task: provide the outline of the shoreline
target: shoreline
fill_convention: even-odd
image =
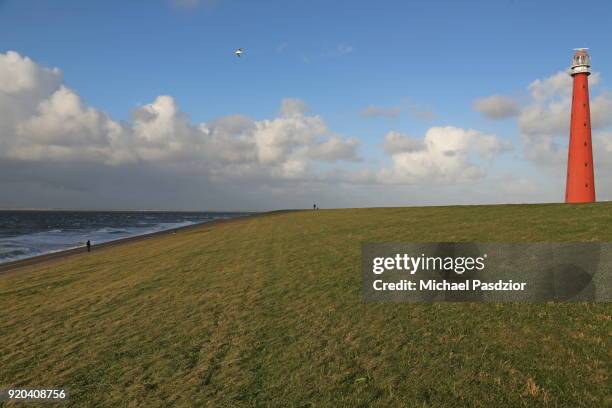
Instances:
[[[220,224],[239,220],[249,218],[274,214],[283,212],[296,211],[294,210],[280,210],[260,213],[253,213],[232,218],[220,219],[160,231],[129,237],[92,245],[92,251],[98,251],[133,242],[171,234],[175,231],[183,231],[198,228],[204,226],[212,226]],[[69,257],[78,256],[76,255],[87,253],[87,248],[83,245],[82,247],[67,249],[8,262],[0,264],[0,277],[27,267],[47,263],[57,262]]]

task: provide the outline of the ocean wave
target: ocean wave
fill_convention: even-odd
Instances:
[[[219,216],[211,214],[202,214],[198,216],[190,215],[178,215],[181,219],[169,221],[164,220],[169,217],[163,213],[157,220],[154,216],[148,214],[144,217],[126,217],[122,218],[130,225],[120,226],[106,226],[92,225],[108,221],[113,225],[122,219],[113,219],[114,214],[108,214],[95,219],[89,223],[67,219],[62,223],[67,227],[48,227],[43,230],[35,231],[29,230],[23,234],[12,233],[8,236],[0,238],[0,263],[8,262],[40,255],[81,247],[89,240],[95,245],[125,238],[139,236],[162,231],[175,229],[191,225],[208,222],[218,218],[229,218],[226,216]],[[47,225],[56,220],[51,218]],[[81,228],[74,228],[77,223]],[[127,218],[131,218],[128,222]]]
[[[15,248],[11,249],[7,248],[0,248],[0,263],[14,261],[12,260],[17,260],[39,255],[41,252],[31,248],[19,247],[21,248]]]
[[[105,227],[94,231],[94,235],[99,233],[104,234],[116,234],[129,233],[128,229],[119,228]]]

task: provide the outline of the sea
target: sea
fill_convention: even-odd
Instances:
[[[0,210],[0,264],[82,246],[89,240],[94,245],[119,239],[137,236],[196,224],[248,215],[248,213],[234,212],[183,212],[161,211],[78,211]]]

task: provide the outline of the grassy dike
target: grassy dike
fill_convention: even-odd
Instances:
[[[323,210],[264,215],[138,241],[0,275],[0,386],[65,386],[71,393],[69,406],[399,406],[609,406],[610,335],[612,312],[611,304],[414,304],[364,303],[361,298],[360,246],[362,242],[406,241],[612,241],[612,202],[592,205],[529,205]]]

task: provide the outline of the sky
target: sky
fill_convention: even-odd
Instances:
[[[0,208],[267,210],[286,208],[395,206],[544,202],[562,202],[564,195],[572,79],[567,73],[574,47],[589,47],[592,61],[590,84],[597,199],[612,200],[612,54],[610,50],[612,1],[592,1],[583,6],[573,1],[490,0],[486,1],[304,1],[170,0],[119,2],[0,0]],[[238,47],[245,50],[240,59],[233,54]]]

